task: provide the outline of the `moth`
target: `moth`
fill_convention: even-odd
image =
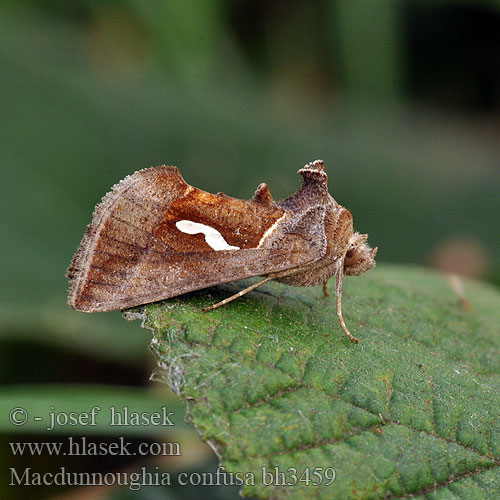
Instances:
[[[336,278],[336,311],[343,330],[352,341],[357,342],[348,329],[342,316],[342,295],[344,275],[358,275],[374,267],[377,248],[371,249],[366,242],[367,235],[354,232],[352,214],[329,195],[324,163],[317,159],[298,171],[303,178],[301,188],[287,199],[274,202],[267,184],[260,184],[251,200],[241,200],[219,193],[214,195],[191,186],[185,182],[177,168],[173,166],[153,167],[138,171],[116,184],[97,206],[67,273],[70,283],[68,304],[77,311],[92,312],[117,310],[166,299],[200,289],[245,278],[261,276],[261,280],[218,303],[204,309],[211,310],[226,304],[271,280],[295,286],[323,285],[324,295],[328,296],[327,281],[333,274]]]

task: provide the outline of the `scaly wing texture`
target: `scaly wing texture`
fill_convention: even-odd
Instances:
[[[93,312],[127,308],[137,305],[164,299],[216,284],[293,268],[319,258],[322,248],[310,250],[303,244],[294,244],[303,237],[296,234],[284,235],[284,244],[259,247],[264,235],[269,233],[281,219],[287,219],[287,210],[278,207],[265,196],[260,195],[249,201],[235,199],[222,194],[214,195],[189,186],[183,179],[176,167],[163,166],[139,171],[119,182],[96,208],[92,220],[68,271],[71,284],[68,302],[71,307],[82,311]],[[228,244],[239,249],[215,251],[206,241],[204,234],[188,234],[179,230],[175,223],[184,220],[206,225],[218,231]]]

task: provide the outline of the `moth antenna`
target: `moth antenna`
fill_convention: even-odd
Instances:
[[[244,295],[249,292],[273,279],[270,275],[260,281],[251,285],[250,286],[231,296],[217,303],[207,307],[201,309],[204,312],[210,311],[220,307]]]
[[[370,253],[371,257],[374,258],[375,258],[376,255],[378,251],[378,247],[375,247]]]
[[[272,204],[273,200],[273,198],[268,187],[266,183],[261,183],[257,188],[254,195],[252,199],[252,201],[266,205],[268,205]]]

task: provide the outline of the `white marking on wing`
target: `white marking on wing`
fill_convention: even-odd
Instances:
[[[240,249],[240,247],[229,245],[219,231],[207,225],[187,220],[183,220],[176,222],[176,227],[182,232],[189,234],[204,233],[206,243],[215,251],[226,250],[233,250]]]
[[[264,234],[258,244],[257,248],[261,248],[266,239],[274,232],[279,222],[284,218],[286,214],[285,214],[278,219],[277,219],[275,223],[271,226],[269,228]]]

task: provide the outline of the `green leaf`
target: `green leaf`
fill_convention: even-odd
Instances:
[[[351,344],[338,325],[333,297],[325,298],[319,288],[299,289],[273,283],[213,312],[201,313],[199,309],[236,291],[234,284],[151,305],[130,315],[143,318],[143,326],[153,331],[152,347],[158,356],[160,376],[188,403],[188,419],[217,453],[228,472],[253,473],[256,485],[243,485],[243,494],[261,498],[403,498],[420,495],[424,498],[498,498],[500,488],[500,294],[492,286],[466,281],[463,287],[473,309],[464,309],[448,277],[413,267],[381,266],[374,271],[346,281],[343,305],[346,322],[360,343]],[[286,473],[287,482],[294,482],[289,468],[297,468],[297,485],[263,484],[276,469]],[[332,466],[337,474],[333,484],[328,485],[324,470]],[[307,476],[316,483],[323,476],[322,485],[306,484]],[[316,467],[323,468],[318,477],[313,475]]]

